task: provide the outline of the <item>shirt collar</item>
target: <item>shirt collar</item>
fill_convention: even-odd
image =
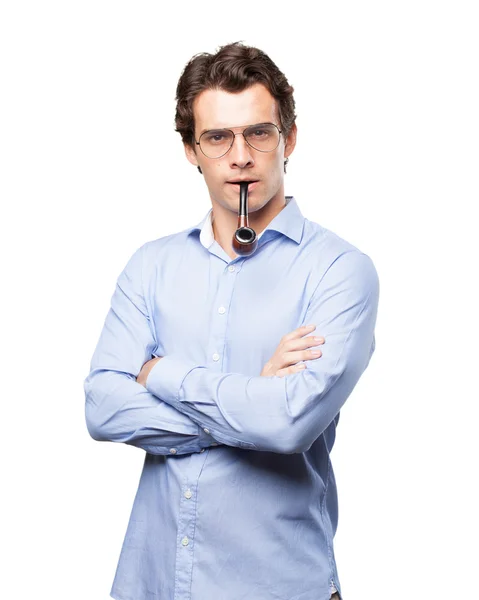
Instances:
[[[271,230],[277,231],[288,237],[299,244],[302,238],[304,223],[304,217],[300,210],[296,200],[293,196],[286,196],[286,205],[271,221],[258,237],[258,241],[266,231]],[[200,231],[200,240],[203,246],[209,248],[214,240],[212,225],[212,208],[210,208],[207,213],[199,223],[188,230],[188,236],[196,231]]]

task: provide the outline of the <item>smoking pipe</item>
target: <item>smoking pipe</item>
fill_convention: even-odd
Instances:
[[[232,247],[235,253],[242,256],[247,256],[252,254],[256,249],[258,241],[256,233],[249,225],[248,218],[248,182],[240,182],[240,193],[238,215],[238,227],[234,234],[232,241]]]

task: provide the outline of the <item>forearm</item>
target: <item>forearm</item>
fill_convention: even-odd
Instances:
[[[163,359],[162,370],[155,366],[147,381],[147,389],[162,396],[165,401],[207,430],[219,442],[237,447],[282,453],[302,452],[308,449],[334,418],[350,394],[368,363],[374,347],[374,339],[371,332],[363,342],[362,351],[356,347],[355,357],[351,353],[351,349],[345,348],[340,360],[330,360],[323,349],[323,357],[315,362],[314,369],[308,365],[304,371],[282,377],[253,377],[235,373],[219,373],[203,366],[188,365],[181,359],[170,356]]]
[[[213,443],[212,438],[203,432],[191,419],[152,394],[136,381],[142,367],[151,357],[156,341],[144,297],[142,282],[142,262],[143,246],[134,253],[118,278],[108,313],[90,364],[90,372],[84,381],[86,422],[89,433],[95,440],[121,442],[139,447],[152,454],[183,454],[197,452]]]
[[[214,440],[186,415],[182,413],[149,392],[130,375],[105,369],[93,368],[84,382],[84,387],[86,399],[85,412],[87,428],[93,439],[100,441],[122,442],[142,449],[152,454],[171,455],[193,453],[211,445]]]
[[[355,255],[338,264],[336,270],[324,279],[323,286],[312,299],[304,321],[316,324],[316,329],[325,339],[320,360],[305,362],[307,367],[304,371],[282,377],[264,377],[233,373],[223,373],[207,366],[186,361],[180,356],[166,356],[153,367],[146,381],[147,389],[209,431],[216,440],[232,446],[283,453],[301,452],[307,450],[332,421],[346,401],[368,364],[375,347],[374,332],[379,291],[377,275],[370,259],[364,255]]]

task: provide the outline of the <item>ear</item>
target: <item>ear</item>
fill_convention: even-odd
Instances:
[[[194,165],[197,166],[199,165],[196,154],[192,146],[189,144],[183,143],[186,156],[189,162]]]
[[[285,146],[285,150],[284,154],[285,158],[289,156],[293,151],[296,145],[297,129],[296,123],[294,123],[287,138],[286,139]]]

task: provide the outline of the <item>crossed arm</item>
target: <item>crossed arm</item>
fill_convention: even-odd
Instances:
[[[182,356],[170,355],[150,361],[156,344],[142,292],[141,275],[142,246],[131,258],[118,279],[108,315],[92,360],[90,373],[85,382],[87,427],[94,439],[116,441],[138,446],[151,453],[168,455],[173,446],[178,454],[193,453],[218,442],[237,447],[282,453],[302,452],[308,449],[334,418],[350,394],[368,364],[375,347],[374,333],[379,295],[379,281],[371,258],[358,251],[345,252],[335,259],[322,277],[308,306],[304,322],[316,324],[316,329],[326,340],[321,360],[309,361],[305,370],[285,377],[266,377],[220,372],[184,360]]]
[[[118,278],[106,319],[91,361],[90,372],[84,381],[86,422],[89,433],[95,440],[121,442],[138,447],[152,454],[170,455],[172,449],[178,454],[189,454],[211,445],[215,441],[188,417],[147,390],[136,379],[144,363],[151,359],[156,342],[143,295],[142,278],[142,258],[144,250],[143,245],[131,257]]]

